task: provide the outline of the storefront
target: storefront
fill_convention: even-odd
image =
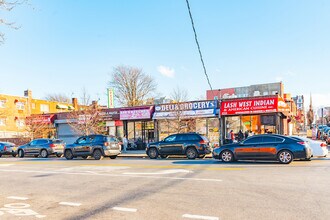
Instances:
[[[155,106],[155,112],[153,116],[157,129],[157,140],[161,140],[170,134],[188,132],[196,132],[202,135],[207,136],[212,143],[219,143],[219,129],[218,106],[218,101],[214,100],[207,100],[205,101],[199,101],[179,103],[175,103],[163,104]]]
[[[138,107],[124,108],[120,109],[120,120],[123,121],[123,134],[126,135],[130,143],[135,143],[138,149],[144,149],[147,143],[155,141],[155,128],[154,123],[152,119],[152,115],[154,111],[154,106],[140,106]]]
[[[25,121],[26,127],[27,132],[29,132],[31,138],[35,139],[36,138],[54,138],[56,133],[56,128],[55,130],[54,122],[56,119],[56,115],[54,114],[36,114],[34,115],[28,116]]]
[[[287,121],[286,119],[290,111],[290,109],[281,97],[277,96],[266,96],[262,97],[256,97],[240,99],[226,99],[221,102],[221,109],[220,107],[222,130],[222,139],[225,144],[230,139],[230,132],[233,131],[235,135],[235,140],[240,140],[254,134],[272,133],[277,134],[287,134]]]
[[[107,134],[112,135],[118,137],[123,137],[123,123],[120,119],[120,109],[118,108],[110,108],[106,109],[102,109],[99,114],[100,114],[101,119],[103,122],[105,126],[106,132]]]

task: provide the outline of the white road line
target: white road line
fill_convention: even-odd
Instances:
[[[199,219],[206,220],[219,220],[219,218],[217,217],[207,216],[197,215],[186,214],[182,215],[182,218]]]
[[[167,174],[184,173],[191,173],[194,171],[191,171],[183,169],[172,169],[168,170],[165,170],[157,172],[149,173],[140,173],[128,172],[122,174],[129,175],[158,175]]]
[[[28,200],[28,198],[24,197],[10,196],[6,198],[10,199],[21,200]]]
[[[212,182],[222,182],[222,180],[220,179],[214,179],[194,178],[174,177],[154,176],[132,175],[114,174],[94,173],[90,173],[85,172],[83,173],[73,172],[69,172],[49,171],[29,170],[13,170],[15,169],[8,170],[0,169],[0,172],[4,172],[33,173],[39,173],[52,174],[79,175],[93,175],[102,176],[121,177],[132,178],[132,177],[136,178],[140,178],[159,179],[163,179],[182,180],[201,181]]]
[[[14,165],[15,164],[0,164],[0,167],[6,167]]]
[[[73,206],[77,207],[81,205],[81,203],[77,203],[67,202],[61,202],[58,204],[63,205],[69,206]]]
[[[116,207],[111,208],[114,210],[128,212],[137,212],[137,209],[131,208]]]
[[[47,216],[45,215],[37,215],[34,217],[39,218],[45,218]]]

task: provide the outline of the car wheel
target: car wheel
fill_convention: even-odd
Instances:
[[[99,160],[102,159],[103,155],[102,157],[102,153],[101,150],[98,149],[94,150],[93,155],[93,156],[95,160]]]
[[[186,151],[186,155],[188,159],[194,159],[198,157],[198,154],[195,148],[191,147],[189,147]]]
[[[47,158],[48,157],[48,153],[47,150],[43,149],[42,151],[41,149],[40,156],[43,158]]]
[[[89,157],[87,156],[82,156],[83,159],[87,159]]]
[[[110,156],[111,159],[116,159],[117,155],[113,155],[115,156]]]
[[[23,158],[24,156],[24,151],[23,150],[19,150],[18,153],[19,158]]]
[[[150,159],[157,159],[158,155],[158,152],[156,148],[150,148],[148,151],[148,155]]]
[[[287,164],[291,163],[293,159],[293,154],[289,151],[287,150],[283,150],[278,153],[278,158],[279,162],[283,164]]]
[[[38,158],[40,156],[38,155],[34,155],[35,158]]]
[[[70,150],[66,150],[64,154],[65,158],[68,160],[72,160],[74,156],[73,155],[72,151]]]
[[[165,159],[169,156],[167,155],[160,155],[160,157],[163,159]]]
[[[221,152],[220,157],[222,161],[228,163],[228,162],[232,162],[234,161],[234,157],[233,153],[229,150],[225,150]]]

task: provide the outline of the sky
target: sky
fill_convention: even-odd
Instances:
[[[113,68],[119,65],[126,65],[139,68],[156,79],[158,95],[169,97],[174,88],[178,87],[188,91],[189,100],[199,99],[206,96],[206,91],[209,87],[205,77],[195,41],[185,0],[29,0],[27,4],[20,5],[10,12],[0,11],[0,17],[20,27],[17,31],[0,25],[0,31],[6,34],[6,42],[0,46],[0,94],[23,95],[25,89],[32,90],[34,98],[43,98],[48,94],[63,93],[70,97],[80,97],[84,87],[94,100],[100,99],[101,104],[106,104],[106,91]],[[214,89],[228,88],[262,83],[283,82],[285,91],[293,96],[305,95],[305,105],[309,106],[309,98],[311,93],[314,107],[330,106],[329,74],[330,70],[330,1],[326,0],[226,0],[189,0],[202,53],[211,84]]]

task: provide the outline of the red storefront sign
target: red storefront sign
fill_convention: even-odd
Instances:
[[[263,98],[242,99],[234,100],[222,101],[221,104],[221,110],[220,108],[221,115],[233,115],[250,114],[267,113],[278,112],[278,97],[265,97]]]
[[[27,117],[26,118],[26,124],[30,125],[33,124],[50,124],[54,123],[55,118],[56,120],[56,115],[52,114],[50,115],[34,115]]]

